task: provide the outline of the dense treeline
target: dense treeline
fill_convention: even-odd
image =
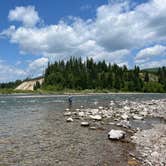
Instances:
[[[20,80],[16,80],[15,82],[1,83],[0,84],[0,89],[14,89],[15,88],[23,82]]]
[[[66,62],[62,61],[56,62],[53,64],[48,64],[48,67],[45,72],[45,81],[42,88],[48,89],[50,88],[58,90],[67,89],[83,90],[88,89],[106,89],[112,91],[129,91],[134,92],[132,91],[143,92],[166,92],[166,68],[164,67],[159,69],[155,76],[157,77],[157,81],[151,81],[151,74],[147,71],[141,71],[136,65],[134,69],[130,70],[125,66],[121,67],[115,64],[108,64],[104,61],[95,62],[93,59],[88,59],[84,61],[80,58],[76,58],[72,57],[71,59]]]

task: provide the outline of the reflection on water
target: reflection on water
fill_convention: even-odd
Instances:
[[[114,142],[110,142],[107,138],[106,133],[109,128],[104,126],[107,130],[92,131],[85,128],[81,128],[78,121],[76,120],[72,123],[66,123],[63,117],[63,110],[68,107],[68,96],[45,96],[47,95],[39,96],[26,96],[13,95],[9,96],[0,96],[0,166],[10,165],[12,166],[37,165],[42,166],[53,165],[68,166],[66,165],[76,166],[81,165],[79,166],[106,165],[118,165],[123,166],[127,165],[127,158],[128,151],[133,150],[133,145],[128,143]],[[85,107],[94,107],[107,104],[111,100],[144,100],[166,98],[166,94],[136,94],[138,95],[130,94],[114,94],[110,95],[99,95],[73,96],[73,109],[78,108],[82,105]]]

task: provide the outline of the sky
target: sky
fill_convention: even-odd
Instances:
[[[1,0],[0,5],[0,82],[6,82],[29,77],[34,77],[42,75],[48,63],[60,60],[66,60],[73,56],[82,58],[83,60],[87,58],[92,58],[96,61],[104,60],[109,63],[116,63],[121,66],[125,65],[130,68],[132,68],[136,65],[140,66],[140,68],[148,68],[166,66],[166,0],[81,0],[25,0]]]

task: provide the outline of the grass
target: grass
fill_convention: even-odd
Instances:
[[[7,89],[0,89],[0,94],[13,94],[26,93],[26,94],[31,93],[36,93],[33,91],[28,91],[26,90],[27,91],[23,90]]]

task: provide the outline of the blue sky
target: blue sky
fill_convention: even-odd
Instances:
[[[84,59],[91,56],[95,61],[103,60],[121,65],[126,65],[131,68],[135,65],[138,65],[142,68],[157,67],[166,65],[166,7],[166,0],[151,0],[147,1],[143,0],[136,1],[126,0],[69,0],[63,0],[59,1],[51,0],[44,1],[40,0],[6,0],[0,2],[0,82],[5,82],[18,79],[37,76],[42,74],[48,62],[62,59],[66,60],[72,56],[82,57]]]

